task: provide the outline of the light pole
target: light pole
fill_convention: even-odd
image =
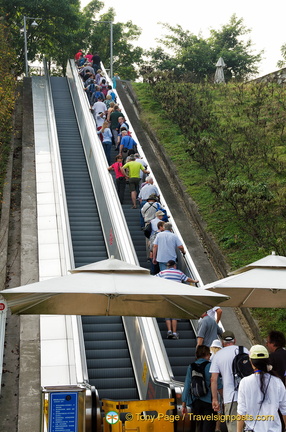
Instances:
[[[109,23],[110,25],[110,77],[112,80],[113,76],[113,22],[111,21],[95,21],[98,23]]]
[[[37,20],[42,20],[42,18],[36,18],[25,16],[24,17],[24,47],[25,65],[25,76],[27,77],[29,76],[28,67],[28,59],[27,40],[27,21],[28,19],[33,20],[31,27],[36,28],[38,25],[36,21]]]

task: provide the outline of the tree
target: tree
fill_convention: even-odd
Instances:
[[[133,45],[133,42],[137,40],[141,33],[141,29],[130,21],[126,21],[125,23],[114,23],[115,16],[115,12],[113,8],[109,8],[107,12],[97,17],[96,13],[90,13],[89,18],[90,22],[89,27],[90,31],[87,40],[87,44],[90,50],[99,52],[101,59],[107,68],[110,64],[110,21],[113,25],[113,70],[118,73],[121,78],[134,80],[138,75],[137,68],[142,62],[143,48]],[[86,16],[87,11],[85,7],[84,12]]]
[[[1,14],[4,18],[5,22],[10,28],[12,45],[18,54],[15,58],[15,70],[19,76],[24,70],[24,39],[21,30],[23,27],[23,19],[24,15],[29,17],[40,18],[37,29],[31,26],[32,20],[27,19],[27,34],[28,56],[28,60],[34,60],[37,56],[42,57],[45,55],[49,60],[65,68],[67,59],[73,57],[78,48],[83,43],[87,28],[87,24],[80,10],[80,4],[79,0],[29,0],[25,2],[22,0],[2,0],[1,9]]]
[[[226,71],[225,75],[227,80],[234,78],[238,80],[242,80],[258,72],[257,66],[261,59],[263,52],[256,54],[251,54],[252,45],[252,41],[249,39],[244,42],[243,37],[249,34],[251,30],[246,28],[243,23],[243,18],[238,19],[235,14],[232,15],[228,24],[224,25],[220,31],[212,30],[210,31],[211,35],[208,40],[211,48],[216,54],[218,58],[222,56],[226,64]]]
[[[257,64],[261,60],[262,52],[255,55],[251,53],[252,44],[251,40],[244,41],[243,38],[251,31],[243,25],[243,19],[238,19],[234,14],[227,25],[222,26],[221,30],[211,30],[209,38],[205,39],[200,35],[196,36],[189,31],[185,31],[180,25],[172,26],[168,24],[162,24],[168,32],[161,40],[157,41],[166,48],[164,49],[160,47],[149,51],[149,64],[160,71],[171,70],[177,74],[185,77],[188,75],[191,81],[202,81],[206,79],[212,80],[215,73],[216,63],[219,57],[223,57],[226,64],[226,81],[234,78],[238,80],[244,79],[257,72]],[[168,54],[164,53],[165,49],[169,50]]]
[[[13,130],[13,126],[12,115],[15,103],[16,83],[15,76],[13,75],[12,60],[15,56],[15,52],[11,48],[9,41],[9,31],[5,26],[3,18],[0,22],[0,54],[1,58],[0,69],[0,98],[1,102],[0,109],[0,203],[2,203],[2,191],[6,173],[6,166],[11,146],[11,137]],[[1,204],[0,206],[0,214],[1,212]]]

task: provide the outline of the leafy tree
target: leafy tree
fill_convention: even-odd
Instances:
[[[189,162],[190,167],[195,160],[206,175],[201,179],[215,197],[217,208],[227,208],[232,214],[241,230],[251,236],[258,246],[267,249],[274,247],[279,254],[285,254],[285,246],[283,240],[286,231],[285,218],[285,186],[284,175],[286,163],[285,150],[286,93],[285,88],[274,83],[237,83],[226,86],[210,85],[206,83],[196,84],[184,82],[175,82],[173,76],[168,78],[168,73],[161,73],[159,81],[153,80],[151,87],[154,99],[160,102],[162,108],[166,110],[168,118],[178,124],[185,138],[184,143],[185,161]]]
[[[24,70],[24,39],[22,30],[24,14],[27,17],[40,18],[37,29],[31,26],[32,20],[27,19],[27,32],[28,60],[34,60],[38,54],[41,58],[44,55],[53,62],[65,68],[67,59],[73,57],[79,46],[83,44],[85,34],[87,30],[87,24],[80,10],[80,4],[79,0],[29,0],[24,2],[23,0],[2,0],[1,7],[1,14],[4,18],[5,22],[9,27],[11,32],[11,39],[13,46],[18,54],[15,58],[15,70],[19,76]]]
[[[110,8],[106,13],[97,17],[96,12],[98,11],[91,11],[88,6],[84,10],[85,17],[90,20],[88,37],[86,42],[91,51],[98,51],[101,58],[107,69],[110,64],[110,22],[113,22],[113,70],[118,73],[121,78],[134,80],[138,76],[137,67],[142,61],[143,48],[133,45],[133,42],[137,40],[141,33],[141,29],[130,21],[126,21],[125,23],[114,23],[115,13],[114,9]]]
[[[226,68],[225,73],[226,79],[235,78],[239,80],[247,78],[251,75],[256,74],[258,71],[257,65],[261,60],[262,52],[255,55],[251,53],[252,46],[252,42],[249,38],[246,42],[242,38],[250,33],[251,30],[246,28],[243,23],[243,18],[238,19],[235,14],[232,15],[228,24],[224,25],[220,31],[217,31],[213,29],[210,31],[211,35],[208,40],[211,48],[216,54],[218,58],[222,56],[226,64]]]
[[[225,25],[219,30],[211,30],[209,38],[205,39],[200,35],[196,36],[189,31],[185,31],[180,25],[172,26],[168,24],[162,24],[168,33],[161,39],[157,41],[169,51],[167,55],[162,48],[156,48],[149,51],[149,65],[160,71],[172,70],[176,75],[185,76],[189,76],[189,80],[194,82],[198,81],[202,81],[206,79],[213,80],[216,68],[216,61],[222,56],[226,64],[226,81],[234,78],[238,80],[244,79],[257,72],[257,65],[261,59],[262,52],[255,55],[251,53],[252,44],[251,40],[244,41],[243,37],[251,31],[243,25],[243,19],[238,19],[234,14],[230,19],[229,23]]]
[[[10,150],[11,135],[13,130],[12,125],[12,113],[14,108],[16,83],[15,77],[13,74],[12,61],[15,56],[15,52],[11,48],[9,41],[9,30],[5,25],[3,20],[0,20],[0,54],[1,58],[0,69],[0,98],[1,102],[0,109],[0,204],[2,201],[2,191],[6,170],[6,164]],[[0,212],[1,210],[1,204],[0,206]]]

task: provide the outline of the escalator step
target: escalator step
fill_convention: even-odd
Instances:
[[[121,368],[126,368],[131,367],[131,362],[130,357],[126,357],[128,358],[112,358],[108,360],[108,364],[109,368],[116,368],[114,369]],[[101,368],[106,366],[106,360],[104,359],[88,359],[87,362],[88,369]]]
[[[82,322],[85,324],[92,324],[90,323],[97,324],[104,324],[102,325],[108,324],[116,324],[121,323],[122,326],[122,318],[118,316],[82,316]]]
[[[123,388],[127,389],[127,388],[131,389],[136,387],[135,381],[134,378],[119,378],[115,380],[114,378],[106,378],[102,379],[98,378],[100,379],[94,379],[96,382],[96,387],[100,389],[119,389]],[[93,379],[90,380],[93,381]]]
[[[107,353],[106,351],[102,350],[101,351],[95,350],[86,350],[86,355],[87,359],[106,359],[106,362],[110,361],[108,360],[110,359],[126,357],[129,357],[129,350],[127,349],[118,349],[114,350],[108,350],[111,351]]]
[[[98,331],[96,332],[86,332],[85,335],[85,341],[87,342],[94,341],[96,344],[97,342],[98,341],[104,341],[108,338],[110,338],[110,333],[109,333],[106,331]],[[121,341],[126,340],[126,337],[124,332],[113,332],[113,336],[115,336],[117,341]]]
[[[117,367],[117,368],[104,367],[102,364],[102,368],[90,369],[89,368],[88,374],[90,379],[104,379],[119,378],[134,379],[134,375],[132,367],[126,368],[121,368]]]

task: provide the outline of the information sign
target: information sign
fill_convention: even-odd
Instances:
[[[49,400],[49,432],[78,432],[78,392],[51,392]]]

